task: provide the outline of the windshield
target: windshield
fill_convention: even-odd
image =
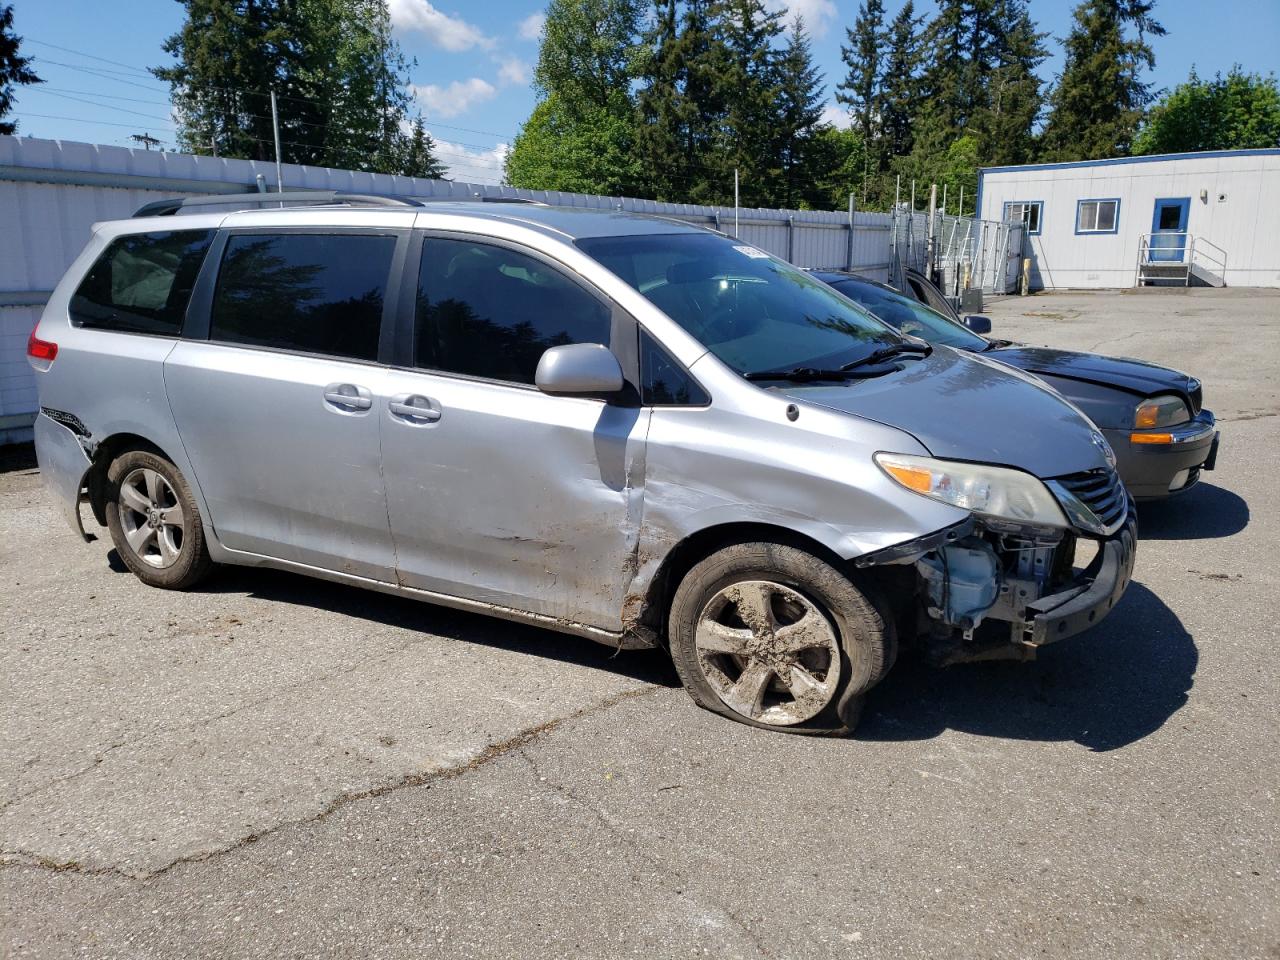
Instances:
[[[917,301],[881,286],[854,280],[835,281],[833,286],[843,294],[859,303],[881,319],[902,333],[918,337],[933,344],[980,352],[988,347],[988,341],[959,324]]]
[[[753,247],[719,235],[707,233],[585,238],[577,241],[577,246],[633,287],[708,348],[721,361],[742,374],[799,367],[840,367],[903,341],[892,329],[809,275]]]

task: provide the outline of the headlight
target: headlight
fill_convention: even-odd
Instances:
[[[1135,428],[1146,429],[1172,426],[1184,423],[1191,419],[1190,411],[1182,400],[1175,396],[1162,396],[1143,401],[1137,408],[1134,423]]]
[[[882,452],[874,455],[875,462],[892,479],[909,490],[975,513],[1021,522],[1059,527],[1070,526],[1056,500],[1041,480],[1022,471],[994,466],[947,461],[926,457]]]

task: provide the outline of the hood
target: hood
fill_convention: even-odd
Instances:
[[[1143,396],[1159,393],[1174,392],[1189,400],[1190,378],[1186,374],[1140,360],[1033,347],[1009,346],[985,351],[983,356],[1044,376],[1087,382],[1107,387],[1113,387]]]
[[[782,390],[790,397],[888,425],[911,434],[936,457],[1011,466],[1047,478],[1108,466],[1102,436],[1084,415],[1052,389],[1026,375],[978,355],[937,347],[928,358],[905,361],[899,371],[875,378],[820,385],[796,384]]]

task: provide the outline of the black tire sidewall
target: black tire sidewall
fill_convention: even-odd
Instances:
[[[849,733],[856,724],[863,695],[881,679],[888,668],[892,649],[892,627],[886,622],[879,609],[846,575],[821,558],[796,547],[759,542],[730,545],[708,556],[685,575],[673,598],[668,625],[672,659],[687,691],[699,705],[743,723],[780,732],[826,735]],[[723,703],[703,674],[694,642],[695,627],[704,607],[716,593],[735,582],[752,579],[769,580],[790,587],[814,602],[836,627],[841,651],[841,677],[836,695],[821,713],[800,725],[784,726],[765,723],[741,716]]]
[[[211,564],[208,554],[199,510],[189,486],[176,466],[162,456],[143,450],[135,450],[119,455],[108,468],[105,496],[107,525],[118,554],[127,567],[145,584],[166,589],[181,589],[191,586],[206,574]],[[120,518],[120,484],[131,472],[140,468],[156,470],[169,484],[183,507],[183,540],[177,561],[169,567],[159,568],[151,566],[137,556],[125,538]]]

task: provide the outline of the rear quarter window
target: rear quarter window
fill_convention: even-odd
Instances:
[[[70,313],[73,323],[80,326],[124,332],[170,336],[179,334],[196,277],[214,235],[214,231],[171,231],[121,236],[112,241],[93,265],[71,298]]]

